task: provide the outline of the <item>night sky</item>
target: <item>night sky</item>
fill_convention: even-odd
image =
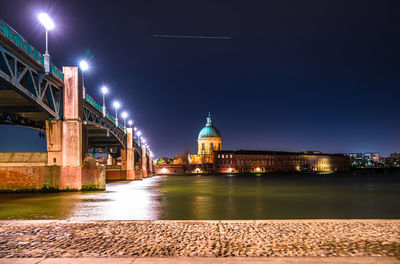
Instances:
[[[77,65],[80,59],[89,59],[91,68],[85,75],[87,92],[101,102],[100,86],[107,84],[112,91],[106,99],[110,110],[113,99],[120,99],[123,109],[128,110],[135,123],[143,132],[156,156],[172,156],[188,148],[192,153],[197,151],[197,135],[205,123],[208,112],[212,113],[214,125],[222,132],[223,149],[252,149],[297,151],[318,150],[331,153],[378,151],[385,156],[392,152],[400,152],[400,1],[379,0],[373,1],[330,0],[222,1],[213,0],[189,1],[164,0],[122,1],[49,1],[1,0],[0,16],[36,48],[44,52],[44,31],[37,19],[39,11],[47,11],[56,23],[56,29],[50,33],[49,51],[57,67]],[[0,126],[0,151],[45,151],[45,141],[39,138],[37,131],[25,128]],[[181,39],[153,38],[154,34],[218,36],[230,36],[232,39]]]

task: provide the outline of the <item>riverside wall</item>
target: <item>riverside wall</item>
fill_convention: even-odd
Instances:
[[[105,169],[103,165],[98,165],[92,161],[90,162],[83,162],[82,166],[78,167],[58,166],[54,165],[49,167],[47,164],[48,156],[47,152],[9,152],[7,153],[0,153],[0,192],[14,192],[37,191],[58,191],[81,190],[100,190],[105,189]]]

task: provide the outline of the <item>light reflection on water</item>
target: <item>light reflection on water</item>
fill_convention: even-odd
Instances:
[[[161,194],[157,187],[162,177],[153,177],[142,181],[122,182],[117,182],[107,183],[107,191],[89,192],[51,193],[0,193],[0,219],[60,219],[83,220],[152,220],[157,219],[160,211],[158,197]]]
[[[400,175],[377,175],[356,176],[348,175],[251,175],[241,176],[235,175],[203,176],[157,176],[140,181],[108,183],[106,192],[38,193],[0,193],[0,219],[62,219],[85,220],[144,220],[167,219],[260,219],[325,218],[400,218],[400,211],[393,208],[400,208]]]
[[[158,219],[158,213],[160,209],[158,200],[156,199],[159,195],[157,184],[160,178],[155,177],[141,181],[123,182],[125,183],[116,182],[107,184],[107,189],[105,192],[86,195],[83,202],[77,204],[70,219],[75,220],[97,219],[98,220],[147,220]]]

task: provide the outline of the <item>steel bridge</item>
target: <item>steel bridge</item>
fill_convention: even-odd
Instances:
[[[68,80],[64,80],[64,72],[51,63],[49,74],[45,72],[43,55],[33,47],[19,34],[0,18],[0,124],[28,127],[44,131],[48,130],[47,121],[67,120],[69,115],[65,112],[67,108],[65,101],[69,94],[65,87],[69,85]],[[80,98],[76,98],[82,124],[83,144],[84,153],[90,149],[100,149],[104,152],[113,155],[121,155],[121,150],[128,148],[127,130],[121,125],[117,123],[114,117],[107,111],[103,117],[103,108],[89,95],[82,92]],[[136,135],[130,129],[136,162],[140,158],[150,161],[148,154]],[[80,80],[79,86],[83,86]],[[79,72],[79,77],[83,73]]]
[[[45,120],[52,119],[62,119],[62,103],[63,73],[52,63],[50,75],[44,72],[43,55],[36,50],[13,29],[0,19],[0,114],[0,124],[7,124],[12,125],[25,126],[37,129],[45,130]],[[91,126],[89,134],[89,147],[121,146],[126,147],[126,136],[124,127],[120,124],[116,125],[115,119],[111,114],[107,112],[105,117],[103,117],[102,107],[88,94],[84,94],[83,119],[85,124]],[[137,137],[134,137],[135,144],[139,147],[140,143]],[[98,129],[104,130],[104,134],[100,133]]]

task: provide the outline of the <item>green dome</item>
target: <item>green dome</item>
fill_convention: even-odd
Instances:
[[[218,138],[222,138],[220,133],[218,129],[213,126],[212,123],[210,113],[209,116],[207,118],[207,122],[205,127],[203,128],[202,129],[199,134],[198,139],[212,137]]]

